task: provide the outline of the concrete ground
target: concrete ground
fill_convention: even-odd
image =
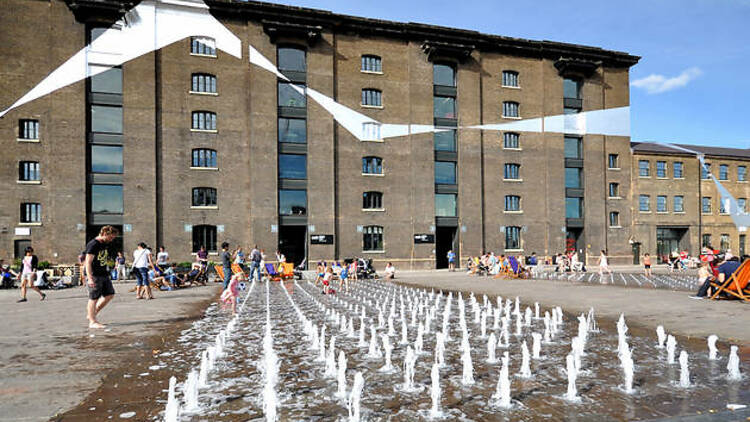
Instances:
[[[103,376],[113,368],[127,364],[128,360],[145,356],[150,358],[155,342],[153,336],[166,328],[200,315],[207,304],[217,296],[220,290],[220,284],[167,292],[155,292],[155,300],[136,300],[134,294],[128,292],[134,283],[115,283],[116,297],[101,313],[100,320],[109,326],[106,330],[88,330],[85,315],[87,291],[80,287],[61,290],[47,290],[47,299],[40,303],[39,295],[32,291],[27,295],[29,302],[16,303],[20,293],[18,289],[0,291],[0,416],[0,421],[42,421],[73,407],[98,388]]]

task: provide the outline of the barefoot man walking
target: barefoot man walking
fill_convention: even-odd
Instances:
[[[99,235],[90,241],[86,246],[84,263],[86,270],[87,285],[89,292],[89,300],[87,306],[87,318],[89,321],[89,328],[98,329],[106,327],[97,321],[97,315],[101,310],[105,306],[111,301],[115,293],[107,268],[107,262],[110,257],[106,247],[119,233],[115,227],[107,225],[101,228]]]

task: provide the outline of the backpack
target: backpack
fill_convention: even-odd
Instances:
[[[254,262],[258,263],[262,260],[260,252],[257,249],[253,249],[251,252],[251,260]]]

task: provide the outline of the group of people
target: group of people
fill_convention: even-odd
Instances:
[[[699,260],[698,279],[701,285],[696,295],[691,297],[697,299],[703,299],[712,294],[713,283],[721,285],[734,274],[743,262],[750,259],[750,255],[746,255],[739,257],[732,254],[731,249],[722,254],[719,250],[715,250],[711,246],[703,247]]]
[[[498,256],[492,252],[488,252],[480,256],[467,257],[467,274],[478,275],[488,275],[513,274],[517,276],[526,276],[530,275],[531,267],[535,267],[538,263],[538,259],[535,253],[527,257],[522,255],[515,256],[502,254]],[[448,252],[449,271],[455,270],[450,265],[452,251]]]
[[[333,281],[338,280],[339,284],[338,288],[347,292],[349,291],[349,280],[357,281],[360,273],[366,274],[368,267],[367,261],[354,259],[348,260],[343,263],[336,261],[329,265],[326,261],[318,261],[316,269],[316,277],[314,281],[315,285],[321,284],[323,294],[331,294],[336,292],[332,287]],[[395,279],[396,269],[392,262],[388,262],[384,269],[384,276],[386,280],[390,280]]]

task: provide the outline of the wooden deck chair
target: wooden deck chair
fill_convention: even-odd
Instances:
[[[279,273],[277,271],[273,264],[267,263],[265,265],[265,269],[271,281],[281,281],[281,277]]]
[[[745,301],[750,301],[750,292],[748,288],[748,282],[750,282],[750,260],[745,260],[736,271],[721,284],[716,281],[710,283],[716,290],[710,298],[713,299],[720,299],[719,294],[723,292],[729,295],[736,297]]]
[[[280,265],[281,273],[281,278],[285,280],[288,279],[293,279],[294,277],[294,264],[292,263],[283,263]]]
[[[218,280],[223,282],[224,278],[224,276],[223,267],[219,265],[215,265],[214,268],[219,278],[220,279]]]
[[[240,266],[239,264],[233,264],[231,265],[232,273],[235,274],[244,274],[244,272]]]

